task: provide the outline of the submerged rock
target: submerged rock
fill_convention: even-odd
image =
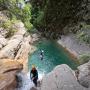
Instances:
[[[58,66],[51,72],[43,78],[41,86],[41,90],[89,90],[85,88],[78,83],[75,76],[74,75],[73,71],[66,65],[62,65]]]

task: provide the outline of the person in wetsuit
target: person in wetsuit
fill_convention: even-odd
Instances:
[[[37,88],[37,86],[38,74],[38,72],[36,68],[34,67],[36,66],[32,66],[32,69],[30,73],[30,77],[33,82]]]
[[[43,60],[44,55],[44,51],[42,49],[40,52],[40,59]]]

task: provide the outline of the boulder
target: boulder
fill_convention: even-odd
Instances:
[[[22,22],[17,22],[19,23],[15,23],[13,28],[14,28],[18,31],[14,34],[17,35],[24,35],[26,32],[24,25]]]
[[[9,58],[14,59],[15,55],[14,56],[15,52],[15,49],[16,51],[19,47],[19,46],[23,39],[23,36],[21,35],[14,35],[8,42],[6,46],[3,48],[2,49],[0,52],[0,58]]]
[[[1,50],[3,46],[4,47],[7,43],[8,40],[6,39],[2,36],[0,38],[0,48]]]
[[[33,42],[38,40],[39,38],[40,37],[36,34],[33,34],[31,35],[32,39]]]
[[[22,42],[21,45],[21,47],[18,52],[15,58],[16,60],[22,58],[23,59],[27,59],[28,58],[28,54],[30,51],[30,43],[29,45],[30,40],[29,37],[30,39],[29,35],[28,37],[25,37]]]
[[[78,76],[79,80],[79,83],[84,86],[88,88],[90,88],[90,60],[88,63],[81,65],[78,67],[79,73],[79,78]]]
[[[7,30],[1,27],[0,30],[0,37],[1,35],[5,37],[7,36],[5,35],[9,32]]]
[[[66,65],[63,64],[63,65],[58,66],[51,72],[44,77],[41,84],[41,90],[89,90],[85,88],[78,83],[75,76],[74,75],[73,71],[70,69],[72,68],[70,68]]]
[[[17,84],[16,78],[16,74],[23,69],[22,63],[21,65],[19,62],[11,60],[6,59],[4,60],[0,60],[0,90],[14,90],[16,88]]]

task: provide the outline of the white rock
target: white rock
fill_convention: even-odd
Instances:
[[[4,46],[7,44],[7,40],[4,38],[0,38],[0,44]]]
[[[33,47],[29,44],[30,40],[30,36],[27,36],[27,38],[26,36],[22,42],[21,47],[18,52],[15,58],[16,60],[20,58],[27,59],[28,59],[28,55],[30,51],[31,53],[31,48]]]
[[[7,30],[1,27],[0,30],[0,35],[1,33],[0,37],[3,36],[5,37],[8,32]]]
[[[19,22],[15,24],[14,27],[15,29],[16,27],[17,32],[14,34],[19,35],[24,35],[26,32],[26,30],[23,23],[21,22]]]
[[[90,87],[90,60],[89,62],[78,67],[79,73],[79,80],[80,84],[86,87]]]
[[[85,88],[78,83],[74,75],[72,70],[66,65],[63,64],[63,65],[58,66],[51,72],[43,78],[41,86],[41,90],[89,90]]]
[[[0,58],[9,58],[13,59],[14,57],[15,50],[18,49],[19,46],[23,39],[23,36],[21,35],[14,35],[7,44],[0,52]]]
[[[32,36],[32,40],[33,42],[38,40],[39,38],[37,34],[32,34],[31,38]]]

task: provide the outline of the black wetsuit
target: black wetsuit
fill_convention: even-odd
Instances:
[[[40,55],[40,59],[43,60],[44,55],[42,51],[41,51]]]
[[[31,80],[33,78],[34,78],[33,81],[33,82],[35,85],[36,86],[37,86],[38,74],[37,70],[35,69],[36,70],[31,70],[30,75]]]

